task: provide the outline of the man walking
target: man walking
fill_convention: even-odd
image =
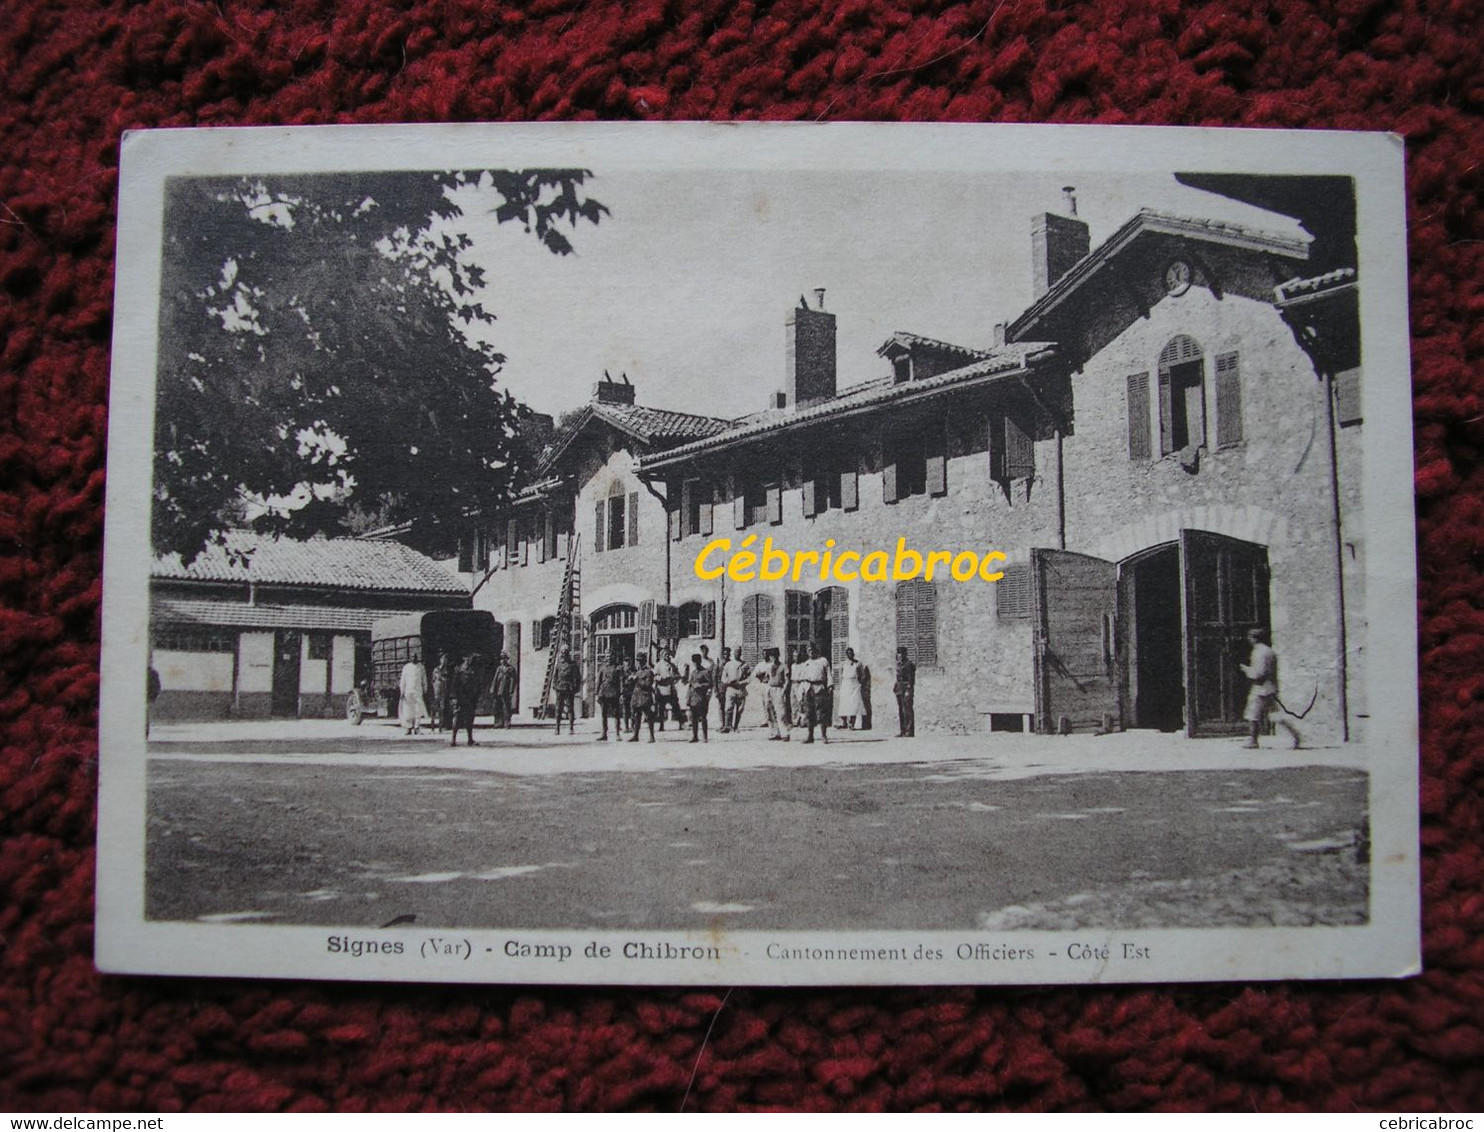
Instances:
[[[915,711],[914,706],[916,665],[910,658],[905,647],[899,647],[897,651],[896,677],[893,689],[897,702],[899,717],[899,728],[898,737],[915,737]]]
[[[460,730],[466,731],[468,747],[476,745],[472,731],[478,701],[485,687],[485,660],[478,652],[468,654],[457,668],[453,670],[450,677],[453,712],[450,741],[450,746],[457,746],[457,736]]]
[[[609,719],[613,720],[616,738],[621,737],[623,726],[620,710],[622,695],[623,673],[619,664],[610,653],[599,666],[595,677],[597,698],[602,722],[602,731],[599,739],[606,741],[609,737]]]
[[[692,734],[690,742],[709,741],[707,704],[710,696],[713,669],[704,666],[702,654],[693,654],[688,676],[687,705]]]
[[[563,648],[554,678],[553,688],[556,694],[556,734],[560,735],[560,728],[564,713],[569,723],[569,734],[575,734],[575,698],[581,683],[581,676],[578,664],[571,656],[569,649]]]
[[[1246,635],[1252,649],[1248,664],[1240,666],[1244,674],[1252,683],[1244,716],[1249,725],[1249,738],[1245,745],[1246,750],[1259,748],[1258,737],[1265,722],[1270,718],[1290,734],[1293,749],[1299,749],[1302,744],[1301,735],[1291,716],[1281,705],[1278,699],[1278,656],[1270,645],[1267,630],[1255,627]]]
[[[649,731],[648,742],[655,743],[654,680],[654,674],[649,665],[646,657],[641,656],[633,676],[630,700],[633,722],[630,742],[638,742],[641,722],[647,719]]]

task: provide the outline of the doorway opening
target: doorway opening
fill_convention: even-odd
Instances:
[[[1185,726],[1184,625],[1179,547],[1174,543],[1151,550],[1122,564],[1120,593],[1124,686],[1125,726],[1174,732]]]

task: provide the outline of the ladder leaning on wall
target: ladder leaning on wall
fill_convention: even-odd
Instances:
[[[552,694],[556,671],[562,650],[572,648],[572,631],[580,611],[580,597],[581,581],[579,561],[580,535],[574,532],[569,537],[567,559],[559,599],[559,604],[549,648],[548,662],[539,707],[539,715],[545,719],[553,716]]]

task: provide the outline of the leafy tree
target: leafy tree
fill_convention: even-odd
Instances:
[[[557,256],[573,251],[562,228],[597,222],[607,209],[581,192],[588,174],[582,169],[170,179],[166,189],[151,536],[156,553],[180,552],[188,562],[226,527],[248,525],[262,533],[296,537],[340,533],[366,515],[436,527],[505,495],[527,459],[519,439],[529,411],[495,382],[504,357],[488,342],[494,317],[475,298],[485,279],[470,257],[472,239],[451,225],[461,211],[454,194],[477,187],[488,190],[496,223],[520,225]]]

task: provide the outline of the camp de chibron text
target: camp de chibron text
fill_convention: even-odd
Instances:
[[[826,539],[822,550],[787,551],[774,546],[770,536],[757,549],[753,549],[758,536],[749,534],[733,547],[732,539],[725,537],[709,541],[695,558],[694,573],[704,581],[724,577],[735,582],[817,579],[821,581],[852,582],[909,581],[920,577],[931,583],[943,568],[956,582],[996,582],[1004,576],[997,564],[1007,561],[1005,553],[993,549],[985,552],[937,550],[924,552],[908,547],[905,538],[899,538],[892,554],[884,550],[835,552],[835,539]]]

